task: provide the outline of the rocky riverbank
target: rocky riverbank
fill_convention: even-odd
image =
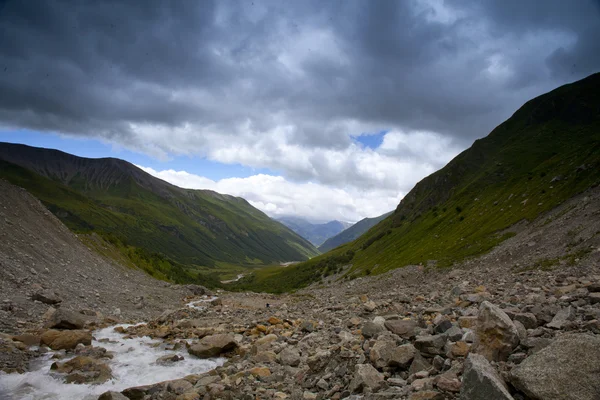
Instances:
[[[517,274],[493,274],[485,270],[430,272],[421,267],[411,267],[378,277],[357,279],[352,282],[290,295],[278,296],[244,293],[219,293],[219,298],[204,302],[206,307],[184,307],[166,312],[146,324],[115,328],[125,338],[150,337],[166,349],[180,352],[177,357],[167,354],[159,363],[169,368],[186,359],[227,358],[223,365],[202,374],[182,373],[180,379],[132,388],[100,396],[104,399],[347,399],[596,399],[600,394],[596,368],[600,361],[600,273],[595,266],[566,268],[559,273],[548,271],[528,271]],[[77,356],[71,366],[57,361],[56,370],[89,368],[89,376],[103,375],[98,363],[106,356],[101,342],[90,343],[91,335],[78,329],[56,329],[42,333],[41,342],[54,349],[66,349],[65,357]],[[23,349],[37,340],[33,335],[4,338],[3,345]],[[63,373],[60,379],[81,380]],[[101,321],[99,327],[114,321]]]

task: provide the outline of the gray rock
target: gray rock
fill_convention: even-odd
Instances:
[[[383,331],[384,331],[384,328],[380,325],[370,321],[365,323],[361,331],[363,335],[367,338],[377,337],[377,335]]]
[[[431,355],[440,355],[444,354],[444,346],[448,338],[442,334],[440,335],[435,335],[421,336],[417,337],[414,343],[415,348],[424,354]]]
[[[60,308],[55,311],[50,317],[45,326],[46,328],[57,329],[81,329],[84,327],[86,320],[83,315],[78,313]]]
[[[36,300],[41,302],[45,304],[49,304],[51,305],[58,304],[62,302],[62,299],[52,290],[49,289],[46,289],[36,292],[32,295],[32,300]]]
[[[600,292],[593,292],[588,295],[588,298],[591,304],[595,304],[600,303]]]
[[[584,334],[568,334],[560,337],[553,341],[550,345],[524,360],[521,364],[512,369],[510,376],[511,384],[531,398],[547,400],[587,400],[600,399],[600,381],[599,377],[600,353],[600,337]]]
[[[297,349],[290,347],[285,347],[279,354],[279,359],[281,364],[290,366],[295,367],[300,364],[300,355]]]
[[[462,329],[456,326],[452,326],[451,328],[446,331],[445,332],[445,333],[450,341],[456,342],[461,340],[463,336],[463,332]]]
[[[127,397],[122,394],[118,392],[110,391],[109,391],[102,394],[98,397],[98,400],[129,400],[128,397]]]
[[[384,379],[384,375],[380,373],[370,364],[356,364],[355,369],[354,377],[349,386],[349,390],[352,392],[362,392],[364,388],[368,388],[372,390],[377,390],[381,385]]]
[[[172,354],[174,355],[166,355],[158,358],[155,362],[158,365],[170,365],[177,362],[184,360],[184,357],[176,354]]]
[[[303,321],[300,326],[300,329],[301,331],[310,333],[314,331],[315,329],[315,324],[310,321]]]
[[[475,352],[484,355],[489,361],[505,361],[513,350],[518,345],[520,340],[517,328],[505,312],[498,307],[485,300],[480,306],[476,331],[476,335]]]
[[[396,346],[395,342],[389,339],[384,340],[379,340],[371,347],[369,356],[371,362],[375,367],[379,368],[383,368],[388,366],[395,350]]]
[[[434,331],[437,333],[444,333],[448,330],[453,327],[452,322],[446,319],[443,319],[440,323],[435,326]]]
[[[394,366],[402,368],[408,368],[411,364],[417,352],[416,348],[410,343],[395,348],[392,353],[389,363],[390,366]]]
[[[510,394],[505,383],[488,361],[484,356],[472,353],[466,359],[460,395],[460,400],[514,400]]]
[[[547,327],[557,329],[561,329],[567,325],[570,321],[574,320],[576,315],[574,310],[572,306],[568,306],[568,307],[561,309],[554,317],[551,322],[547,324]]]
[[[397,335],[403,338],[408,339],[415,337],[415,329],[417,326],[416,322],[412,320],[389,320],[385,322],[385,326],[388,330]]]
[[[527,329],[535,329],[538,325],[537,319],[533,313],[516,313],[513,318],[514,321],[518,321],[523,324],[523,326]]]
[[[429,371],[431,368],[431,364],[417,351],[416,351],[408,372],[409,376],[413,375],[421,371]]]
[[[211,295],[212,293],[206,288],[202,286],[193,284],[189,284],[184,286],[192,295],[198,296],[207,295]]]
[[[600,292],[600,282],[595,282],[597,283],[593,283],[588,286],[587,287],[588,291],[591,292]]]
[[[236,349],[238,345],[233,335],[229,334],[217,334],[215,335],[207,336],[201,339],[199,343],[192,345],[188,350],[189,353],[200,358],[206,358],[215,357],[221,354],[229,352]]]

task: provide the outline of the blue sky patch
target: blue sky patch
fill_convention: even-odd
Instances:
[[[363,147],[372,149],[376,149],[382,144],[384,136],[389,131],[385,130],[374,134],[368,133],[364,133],[358,136],[353,136],[353,138],[356,142],[360,143]]]
[[[16,131],[0,131],[0,142],[7,142],[25,144],[30,146],[55,149],[81,157],[94,158],[112,157],[122,159],[141,166],[153,168],[158,171],[169,169],[179,171],[183,170],[190,173],[202,176],[216,181],[221,179],[235,177],[243,178],[258,174],[278,175],[273,171],[269,169],[259,169],[247,167],[240,164],[225,164],[199,157],[185,156],[175,156],[166,161],[161,161],[142,153],[135,152],[94,139],[66,137],[55,134],[24,130]]]

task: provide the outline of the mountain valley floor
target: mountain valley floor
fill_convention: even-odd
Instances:
[[[1,212],[0,223],[4,224],[2,253],[0,367],[6,373],[26,373],[31,359],[53,350],[57,361],[56,379],[68,379],[84,384],[93,383],[112,363],[100,346],[92,347],[89,338],[99,329],[126,322],[143,322],[147,324],[114,328],[124,337],[150,336],[170,349],[185,349],[187,358],[228,358],[223,365],[203,374],[183,375],[180,379],[103,394],[100,399],[438,399],[599,399],[600,389],[597,368],[600,363],[600,187],[592,188],[531,222],[524,221],[511,228],[515,235],[484,255],[447,269],[436,268],[434,259],[425,265],[406,266],[381,275],[316,285],[291,294],[278,295],[219,291],[214,294],[200,287],[166,284],[114,265],[106,265],[26,192],[2,187],[2,196],[17,196]],[[166,369],[180,361],[172,357],[164,363]],[[189,302],[202,300],[200,307],[189,308]],[[0,373],[0,395],[4,376]],[[77,261],[78,268],[69,267]]]

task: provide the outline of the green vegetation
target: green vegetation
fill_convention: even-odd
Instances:
[[[246,287],[287,289],[298,288],[320,280],[326,270],[345,264],[352,264],[345,276],[350,277],[383,272],[410,264],[424,264],[429,260],[436,260],[437,267],[446,267],[464,259],[482,254],[513,235],[509,227],[523,220],[532,220],[581,192],[600,183],[600,74],[595,74],[583,80],[557,89],[528,102],[509,119],[498,127],[487,137],[479,140],[440,170],[419,182],[402,201],[393,214],[353,242],[339,247],[328,253],[292,267],[255,275]],[[542,267],[551,267],[549,261],[543,263]]]
[[[119,238],[113,234],[99,233],[101,234],[92,233],[94,234],[80,234],[79,239],[90,248],[105,257],[127,267],[140,269],[157,279],[183,284],[186,283],[193,283],[205,285],[211,287],[221,287],[219,275],[215,273],[210,274],[206,274],[193,270],[186,269],[185,266],[174,261],[161,254],[153,252],[127,244],[124,238]]]
[[[156,277],[185,282],[191,276],[194,282],[197,270],[210,274],[221,271],[224,266],[252,267],[268,265],[284,261],[299,261],[317,255],[318,251],[307,241],[252,206],[243,199],[204,190],[188,190],[179,188],[153,177],[125,161],[113,159],[85,159],[57,151],[5,143],[0,145],[0,177],[26,189],[40,200],[73,231],[80,233],[98,233],[106,237],[116,236],[122,242],[112,244],[128,254],[127,258]]]

